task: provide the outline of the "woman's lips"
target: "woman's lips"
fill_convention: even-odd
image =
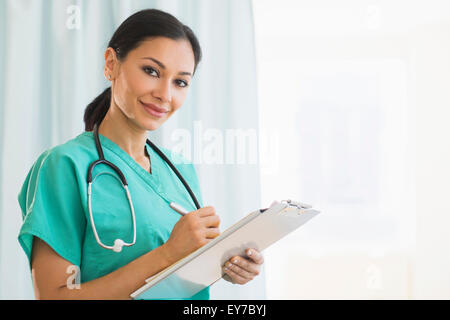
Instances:
[[[147,113],[148,113],[156,117],[160,118],[166,115],[168,111],[168,110],[157,106],[153,104],[150,104],[144,103],[140,101]]]

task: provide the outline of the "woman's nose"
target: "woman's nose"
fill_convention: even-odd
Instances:
[[[161,80],[159,82],[158,80],[158,85],[153,91],[153,96],[159,99],[164,103],[168,103],[171,102],[172,98],[171,92],[170,83],[169,81],[165,81]]]

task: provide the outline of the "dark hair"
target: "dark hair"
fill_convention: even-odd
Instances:
[[[189,41],[192,47],[195,61],[194,72],[195,73],[196,68],[201,59],[201,50],[199,42],[192,30],[187,26],[183,24],[176,18],[170,14],[156,9],[147,9],[135,13],[126,19],[118,28],[113,35],[108,45],[115,50],[118,60],[123,61],[129,52],[137,47],[148,38],[161,36],[176,40],[184,39]],[[111,87],[108,87],[86,107],[84,115],[85,131],[92,131],[95,124],[100,124],[109,109],[111,97]]]

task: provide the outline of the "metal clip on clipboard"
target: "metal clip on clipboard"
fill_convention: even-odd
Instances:
[[[288,199],[286,200],[282,200],[281,202],[282,204],[286,204],[290,207],[292,208],[293,207],[295,208],[304,210],[311,209],[312,207],[311,205]],[[261,214],[270,208],[263,208],[265,209],[260,209]],[[276,202],[275,201],[272,205],[276,204]]]
[[[280,202],[284,203],[288,204],[288,205],[296,207],[299,209],[311,209],[312,207],[311,205],[303,203],[297,201],[293,201],[289,199],[287,200],[283,200]]]

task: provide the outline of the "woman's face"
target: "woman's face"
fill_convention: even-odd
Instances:
[[[139,47],[129,52],[125,59],[119,63],[113,49],[109,48],[105,54],[105,72],[113,77],[112,91],[114,102],[128,120],[138,127],[147,130],[155,130],[169,118],[185,101],[194,70],[195,63],[193,51],[188,40],[174,40],[163,37],[155,37],[142,42]]]

